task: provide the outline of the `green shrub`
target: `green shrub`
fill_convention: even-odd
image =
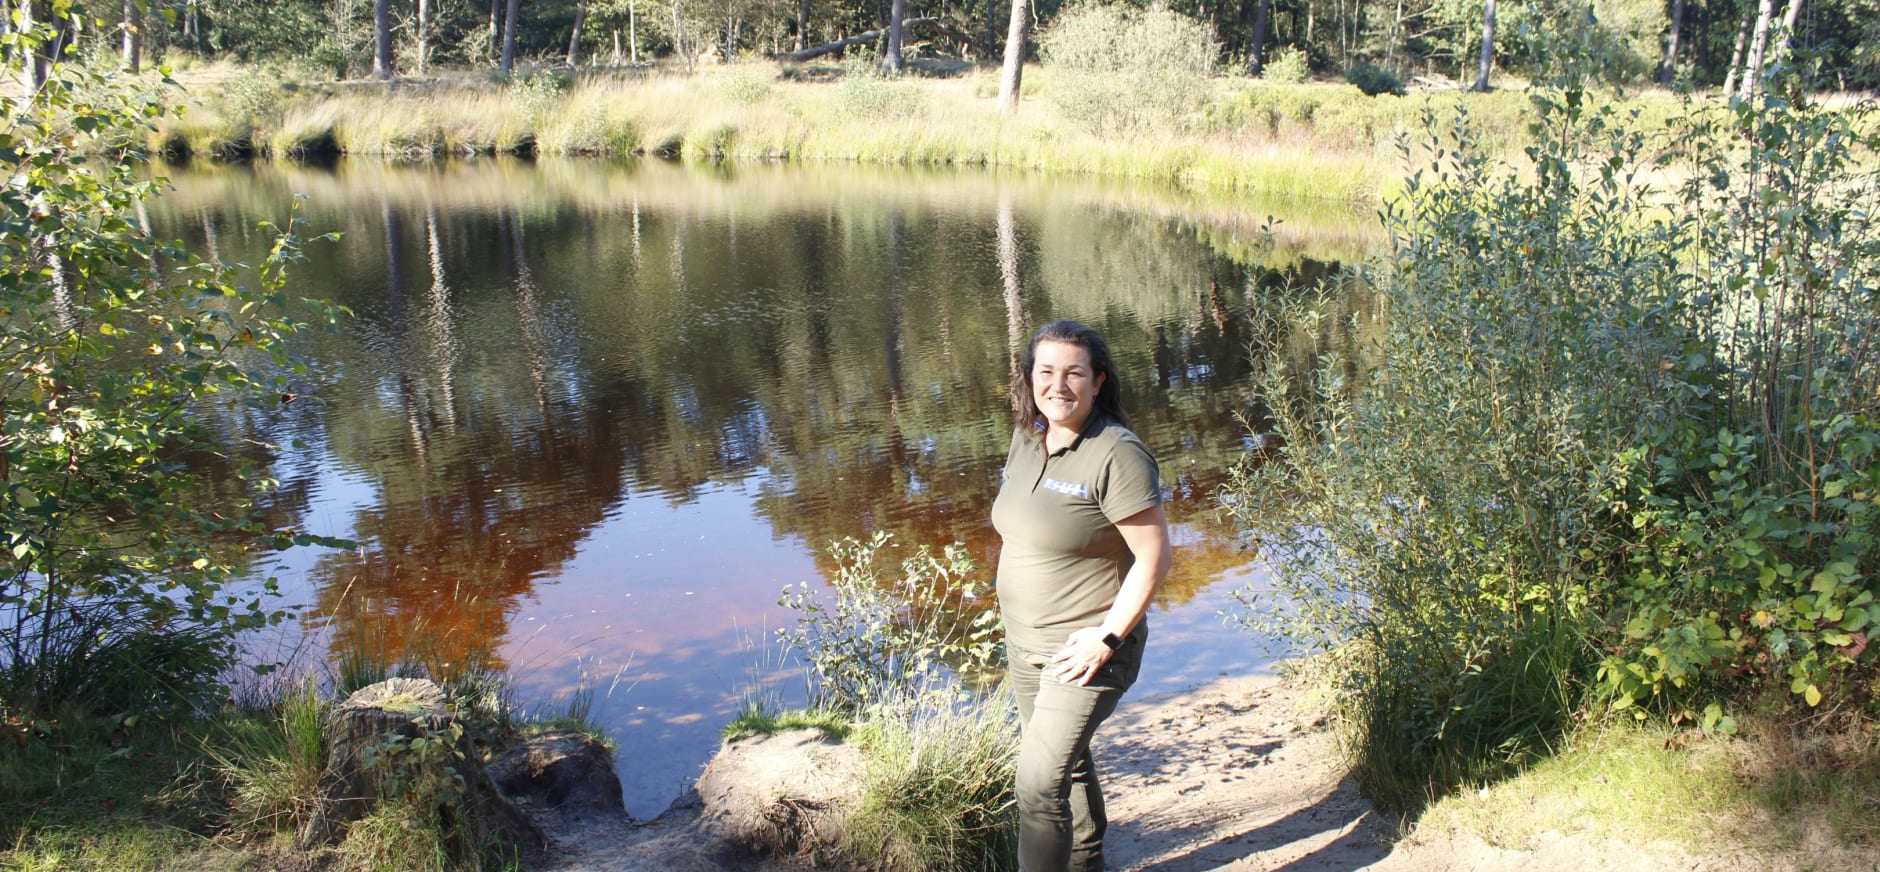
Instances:
[[[1394,71],[1383,67],[1367,63],[1359,63],[1348,68],[1345,73],[1346,80],[1357,87],[1368,96],[1383,94],[1404,95],[1405,85],[1400,75]]]
[[[10,131],[0,170],[10,183],[0,202],[0,337],[0,372],[8,373],[0,401],[0,554],[0,671],[15,678],[0,705],[7,714],[49,712],[103,682],[143,684],[128,696],[169,705],[197,704],[198,679],[227,665],[234,633],[280,620],[273,579],[238,589],[259,555],[275,548],[329,541],[269,526],[255,507],[255,497],[271,486],[258,454],[230,448],[218,427],[234,429],[235,409],[277,406],[296,368],[288,339],[307,325],[294,316],[284,271],[301,244],[289,227],[251,281],[238,282],[232,266],[202,262],[149,236],[125,218],[162,183],[138,178],[144,168],[110,154],[144,137],[163,107],[155,97],[81,66],[60,64],[50,82],[28,99],[0,103],[0,126]],[[129,652],[145,652],[157,667],[141,673],[121,668]],[[209,511],[205,492],[212,487],[237,496]],[[11,37],[31,45],[47,36],[40,30]],[[316,316],[331,323],[338,311],[315,307]],[[74,676],[72,681],[40,681],[50,675]]]
[[[1701,709],[1706,727],[1722,722],[1732,691],[1774,682],[1813,708],[1831,700],[1873,705],[1880,660],[1868,643],[1880,621],[1880,508],[1880,306],[1880,234],[1868,205],[1880,186],[1874,160],[1880,146],[1869,105],[1829,112],[1777,94],[1757,102],[1696,112],[1673,143],[1686,182],[1676,193],[1685,215],[1686,310],[1695,340],[1663,362],[1666,390],[1692,397],[1693,414],[1650,423],[1636,448],[1616,459],[1609,511],[1629,524],[1631,547],[1607,568],[1623,620],[1600,674],[1622,706],[1641,702],[1679,718]]]
[[[1082,5],[1065,12],[1039,37],[1040,55],[1052,74],[1048,97],[1066,119],[1097,134],[1114,135],[1188,128],[1195,123],[1204,104],[1218,49],[1211,27],[1161,6],[1139,13],[1116,5]]]
[[[1310,59],[1307,53],[1296,48],[1287,47],[1276,50],[1261,70],[1261,79],[1278,84],[1296,84],[1305,82],[1311,75]]]
[[[975,677],[991,674],[1002,658],[996,613],[976,603],[976,585],[968,579],[976,568],[963,546],[951,545],[938,555],[924,547],[900,563],[898,576],[883,571],[880,558],[892,537],[879,531],[864,543],[850,538],[830,548],[839,566],[831,581],[832,603],[803,585],[787,589],[780,604],[799,613],[795,625],[777,632],[786,649],[806,658],[811,671],[811,705],[839,712],[857,713],[888,700],[905,700],[907,688],[943,688],[956,685],[947,675]]]
[[[1265,629],[1335,652],[1358,783],[1385,804],[1406,809],[1544,752],[1580,711],[1600,703],[1728,730],[1730,702],[1775,682],[1801,705],[1869,701],[1880,660],[1867,644],[1874,608],[1880,402],[1880,237],[1861,206],[1879,192],[1867,109],[1827,112],[1774,96],[1761,106],[1699,107],[1654,140],[1609,106],[1592,109],[1579,89],[1531,91],[1538,117],[1528,168],[1506,167],[1483,153],[1465,114],[1424,153],[1437,156],[1386,210],[1392,254],[1368,273],[1388,300],[1390,328],[1357,384],[1341,362],[1310,374],[1303,397],[1281,358],[1271,361],[1269,401],[1285,444],[1281,463],[1237,470],[1227,502],[1273,559],[1284,606],[1254,621]],[[1660,176],[1690,180],[1667,194],[1637,180]]]
[[[949,546],[937,555],[925,547],[900,562],[898,573],[883,570],[882,557],[890,536],[879,531],[865,542],[849,539],[830,548],[839,565],[828,600],[802,585],[788,590],[781,604],[799,613],[794,627],[777,631],[785,646],[808,660],[811,678],[811,711],[780,716],[763,696],[750,699],[725,734],[768,731],[791,723],[842,733],[861,747],[868,771],[855,807],[849,812],[843,847],[871,868],[898,870],[980,870],[1009,868],[1013,854],[1012,796],[1017,737],[1015,708],[1007,697],[979,692],[980,681],[997,671],[1003,652],[995,613],[976,602],[972,562],[961,545]]]
[[[720,86],[724,97],[734,103],[745,105],[753,105],[763,102],[771,93],[773,76],[766,67],[760,67],[755,64],[739,64],[721,77]]]
[[[1645,204],[1619,177],[1554,171],[1598,153],[1635,157],[1643,143],[1606,128],[1593,133],[1565,121],[1568,109],[1555,109],[1570,131],[1535,145],[1543,170],[1523,175],[1476,151],[1466,115],[1432,149],[1443,161],[1410,177],[1403,198],[1385,211],[1393,242],[1390,257],[1371,274],[1388,300],[1390,327],[1360,387],[1337,364],[1314,377],[1314,394],[1274,404],[1286,462],[1242,471],[1231,489],[1234,509],[1273,555],[1302,622],[1272,626],[1322,648],[1355,645],[1342,662],[1355,770],[1362,787],[1388,806],[1415,810],[1433,794],[1492,774],[1545,749],[1570,720],[1590,671],[1585,628],[1602,618],[1577,551],[1608,546],[1613,523],[1600,497],[1607,459],[1628,447],[1639,422],[1669,413],[1656,384],[1658,363],[1681,348],[1689,334],[1659,314],[1674,286],[1666,260],[1636,256],[1665,229],[1632,221]]]

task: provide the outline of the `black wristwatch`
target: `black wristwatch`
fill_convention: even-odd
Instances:
[[[1102,639],[1103,644],[1111,651],[1115,651],[1121,648],[1125,640],[1114,633],[1106,633]]]

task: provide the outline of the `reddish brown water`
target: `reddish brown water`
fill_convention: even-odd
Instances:
[[[340,333],[306,336],[308,401],[247,423],[279,442],[280,509],[311,530],[356,540],[356,551],[288,553],[278,573],[294,602],[307,605],[300,628],[332,657],[354,648],[451,667],[506,669],[522,704],[553,708],[584,684],[597,690],[592,713],[619,741],[630,810],[647,816],[663,808],[717,745],[717,730],[755,687],[800,700],[802,678],[772,637],[793,616],[776,605],[783,587],[826,577],[830,541],[886,528],[904,544],[963,542],[990,568],[998,545],[986,519],[1009,431],[1003,390],[1015,343],[1044,321],[1069,317],[1097,326],[1115,347],[1137,429],[1160,456],[1178,539],[1177,569],[1159,604],[1141,695],[1264,667],[1255,641],[1220,621],[1231,590],[1260,578],[1215,516],[1212,492],[1248,443],[1243,420],[1260,418],[1250,354],[1298,338],[1262,333],[1267,295],[1322,278],[1353,246],[1347,226],[1321,218],[1277,248],[1260,245],[1250,204],[1190,204],[1164,191],[989,175],[775,167],[703,171],[664,164],[486,162],[400,167],[348,162],[332,172],[278,165],[174,171],[175,189],[151,209],[156,230],[231,261],[258,261],[271,239],[254,224],[283,218],[296,191],[311,232],[342,231],[341,242],[311,244],[293,291],[344,303],[358,314]]]

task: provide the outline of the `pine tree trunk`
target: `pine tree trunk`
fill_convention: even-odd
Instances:
[[[1493,42],[1496,25],[1496,0],[1487,0],[1484,13],[1481,46],[1478,67],[1478,75],[1470,90],[1478,92],[1487,92],[1489,88],[1489,79],[1493,63]]]
[[[905,16],[905,0],[892,0],[888,29],[887,50],[883,58],[883,68],[889,71],[898,73],[904,68],[903,49],[903,20]]]
[[[1249,49],[1249,76],[1258,77],[1262,72],[1265,60],[1264,47],[1271,9],[1271,0],[1258,0],[1255,10]]]
[[[1781,39],[1769,61],[1773,64],[1785,59],[1794,44],[1796,23],[1803,0],[1789,0],[1783,19],[1783,28],[1780,35]]]
[[[418,0],[417,41],[417,51],[416,66],[417,76],[425,76],[428,64],[428,46],[431,14],[430,9],[430,0]]]
[[[492,57],[500,56],[501,17],[503,0],[490,0],[487,35],[488,39],[488,47]]]
[[[21,65],[21,83],[25,97],[30,98],[38,92],[44,81],[41,54],[38,50],[28,48],[21,48],[25,53]],[[36,0],[20,0],[18,19],[18,33],[30,33],[36,23],[34,17]]]
[[[1660,74],[1660,83],[1668,87],[1673,83],[1680,33],[1684,14],[1685,4],[1684,0],[1675,0],[1671,18],[1664,61]]]
[[[505,18],[503,24],[502,54],[500,64],[500,71],[505,78],[512,74],[515,56],[516,24],[519,14],[520,0],[507,0]]]
[[[1759,0],[1756,22],[1744,68],[1743,80],[1740,84],[1741,93],[1748,98],[1753,98],[1761,92],[1761,83],[1763,66],[1767,45],[1768,34],[1773,16],[1773,0]]]
[[[1753,22],[1753,14],[1746,10],[1742,25],[1738,30],[1729,67],[1723,89],[1723,96],[1728,97],[1734,96],[1740,78],[1744,55]]]
[[[588,0],[578,0],[573,26],[567,54],[567,63],[571,68],[577,65],[580,36],[584,24],[588,6]]]
[[[142,31],[142,10],[138,0],[124,0],[123,13],[122,61],[127,70],[134,74],[140,71]]]
[[[1012,0],[1010,22],[1008,30],[1001,80],[999,103],[1000,111],[1007,115],[1015,114],[1018,107],[1023,69],[1030,25],[1029,0]]]
[[[373,0],[373,8],[375,43],[373,71],[376,78],[388,81],[393,75],[392,43],[390,13],[390,0]]]
[[[800,0],[797,11],[796,22],[796,32],[792,50],[800,52],[809,46],[807,33],[811,9],[811,0]]]

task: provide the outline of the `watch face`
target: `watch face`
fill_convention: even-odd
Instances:
[[[1107,633],[1103,638],[1103,642],[1110,650],[1117,650],[1122,646],[1123,640],[1114,633]]]

